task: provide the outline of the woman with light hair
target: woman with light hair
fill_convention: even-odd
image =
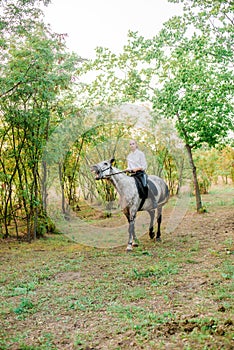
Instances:
[[[154,194],[150,189],[148,185],[146,170],[147,168],[147,163],[146,158],[144,152],[140,151],[137,144],[136,140],[131,139],[133,140],[130,140],[129,144],[131,151],[127,157],[127,169],[124,171],[128,172],[134,176],[140,181],[143,188],[142,190],[142,194],[143,198],[147,198],[148,194],[152,201],[153,207],[154,208],[158,207],[157,206],[157,202],[156,202]]]
[[[142,151],[139,150],[137,143],[135,140],[130,140],[129,144],[130,146],[131,151],[127,157],[128,168],[127,169],[129,172],[146,171],[147,167],[147,163],[145,155]]]

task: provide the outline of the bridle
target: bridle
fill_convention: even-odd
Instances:
[[[109,170],[113,170],[112,166],[110,164],[110,166],[104,169],[100,168],[102,167],[96,166],[97,170],[97,174],[102,176],[99,178],[102,179],[107,179],[111,177],[112,176],[117,175],[122,173],[126,173],[126,171],[125,170],[114,173],[106,174],[108,175],[103,175],[103,174],[105,171],[111,169]]]

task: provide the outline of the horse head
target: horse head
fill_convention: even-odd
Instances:
[[[112,159],[103,161],[99,163],[92,166],[91,167],[92,174],[93,172],[95,176],[96,181],[97,180],[103,179],[111,175],[112,164],[113,164],[115,160],[113,157]]]

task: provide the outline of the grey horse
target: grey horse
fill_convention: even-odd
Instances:
[[[127,248],[126,251],[132,251],[134,246],[138,246],[138,242],[135,231],[135,223],[136,215],[139,210],[148,212],[150,216],[149,235],[152,240],[155,236],[154,229],[155,210],[153,207],[150,197],[146,198],[143,203],[139,195],[137,186],[133,176],[128,176],[125,172],[120,170],[113,166],[115,159],[106,160],[92,166],[91,170],[95,175],[95,180],[106,179],[113,184],[120,196],[120,205],[128,221],[129,225],[128,231],[129,237]],[[161,233],[160,229],[162,218],[162,208],[167,202],[169,198],[169,190],[164,180],[154,175],[148,175],[148,182],[152,186],[157,204],[157,225],[158,223],[156,238],[157,242],[161,240]]]

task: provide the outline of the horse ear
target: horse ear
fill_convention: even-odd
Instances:
[[[111,166],[115,161],[115,158],[111,158],[110,162]]]

